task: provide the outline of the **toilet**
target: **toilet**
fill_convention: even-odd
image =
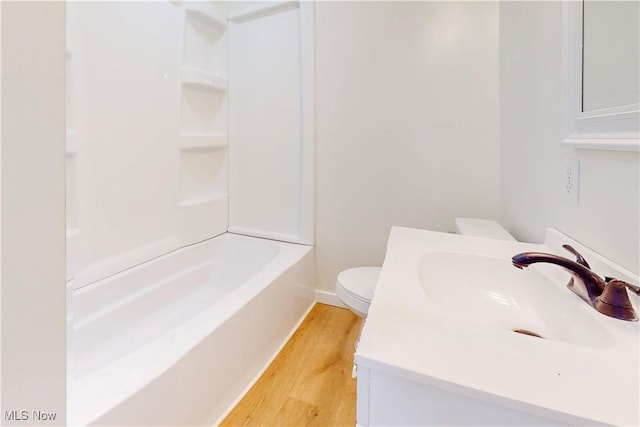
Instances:
[[[364,319],[367,315],[381,269],[381,267],[357,267],[342,271],[338,275],[335,288],[336,294],[344,304],[353,312]],[[503,240],[515,241],[516,239],[512,236],[496,221],[472,218],[456,218],[454,222],[455,224],[456,233],[466,235]]]
[[[336,294],[347,307],[358,316],[365,318],[368,312],[369,306],[373,297],[375,287],[382,267],[357,267],[342,271],[338,275],[336,285]]]

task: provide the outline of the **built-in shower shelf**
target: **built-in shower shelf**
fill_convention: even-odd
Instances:
[[[228,145],[227,139],[227,135],[208,135],[186,134],[181,134],[179,137],[179,147],[181,151],[185,152],[200,153],[226,149]]]
[[[198,197],[194,197],[182,200],[179,204],[180,207],[188,207],[209,204],[225,200],[229,195],[225,193],[215,193],[207,195]]]
[[[76,131],[72,129],[68,129],[66,132],[66,155],[69,157],[76,155],[79,151],[79,147],[77,135]]]
[[[187,12],[195,17],[204,21],[211,25],[217,26],[223,28],[227,28],[227,19],[225,15],[219,11],[217,7],[208,2],[202,1],[191,1],[184,3],[186,7]]]
[[[194,69],[185,67],[181,67],[180,79],[182,84],[194,89],[213,92],[227,91],[228,85],[227,79],[221,77],[216,74]]]

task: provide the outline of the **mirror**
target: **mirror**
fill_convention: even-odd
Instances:
[[[564,39],[564,78],[563,82],[564,96],[563,108],[564,120],[563,144],[575,147],[613,150],[640,151],[640,78],[640,3],[636,1],[563,1]]]
[[[639,66],[640,38],[640,2],[632,1],[588,1],[583,4],[583,62],[582,73],[583,79],[582,112],[591,111],[640,103],[640,70]]]

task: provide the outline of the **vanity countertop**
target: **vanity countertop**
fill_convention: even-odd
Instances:
[[[388,242],[386,256],[357,350],[355,358],[357,364],[429,386],[569,424],[587,424],[640,425],[640,322],[627,322],[607,317],[597,312],[565,287],[570,275],[559,267],[546,264],[531,266],[560,288],[559,298],[572,299],[580,313],[579,317],[598,324],[598,329],[603,338],[593,346],[536,338],[489,326],[475,319],[448,315],[426,296],[419,279],[418,266],[423,256],[433,252],[478,255],[510,261],[513,255],[527,251],[548,252],[571,258],[560,246],[565,243],[572,244],[589,262],[593,270],[602,276],[609,275],[637,284],[638,276],[616,265],[554,229],[547,229],[545,244],[532,244],[488,239],[398,227],[393,227]],[[637,297],[632,296],[634,305],[638,310]],[[572,322],[572,318],[568,317],[563,321]],[[571,325],[577,328],[585,325]]]

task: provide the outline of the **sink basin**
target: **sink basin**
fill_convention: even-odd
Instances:
[[[563,343],[596,348],[605,348],[614,345],[614,339],[607,330],[593,318],[592,309],[566,288],[553,283],[536,269],[520,270],[513,267],[510,259],[495,258],[477,255],[448,252],[430,252],[422,256],[418,264],[418,272],[420,284],[426,295],[443,315],[481,327],[486,326],[514,332]]]

